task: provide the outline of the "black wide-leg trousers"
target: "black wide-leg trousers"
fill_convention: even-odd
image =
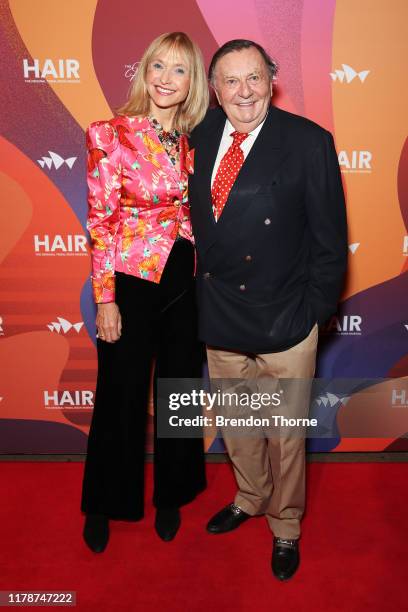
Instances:
[[[194,269],[194,248],[188,240],[180,239],[174,243],[159,284],[122,273],[116,273],[116,299],[122,318],[122,336],[113,344],[97,340],[98,374],[93,416],[90,429],[84,475],[81,508],[84,513],[102,514],[116,520],[138,520],[144,516],[144,471],[147,410],[153,360],[155,360],[154,378],[201,378],[203,348],[197,339],[197,319],[193,273]],[[154,437],[154,486],[153,503],[157,508],[178,507],[191,501],[206,486],[203,444],[202,439],[157,438],[155,418]]]

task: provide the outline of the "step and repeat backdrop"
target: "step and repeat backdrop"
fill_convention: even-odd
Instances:
[[[217,47],[232,38],[250,38],[262,44],[280,65],[274,104],[312,119],[334,134],[346,192],[349,224],[349,272],[338,313],[321,331],[318,376],[325,379],[347,379],[347,385],[338,393],[323,385],[313,400],[324,419],[327,436],[309,441],[310,451],[408,450],[407,437],[408,394],[405,390],[408,372],[408,147],[406,137],[408,86],[406,76],[408,3],[404,0],[195,0],[158,0],[152,5],[126,0],[1,0],[1,120],[0,329],[0,453],[84,453],[93,406],[96,372],[94,309],[89,281],[90,265],[86,224],[87,206],[84,130],[91,121],[109,118],[125,99],[144,47],[155,37],[165,31],[182,30],[190,34],[202,49],[207,66]],[[341,423],[349,414],[357,414],[373,427],[343,437]],[[209,434],[205,442],[208,452],[222,451],[222,443]],[[367,402],[367,389],[376,390]]]

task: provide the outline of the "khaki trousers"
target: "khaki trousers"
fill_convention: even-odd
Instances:
[[[286,430],[281,435],[249,437],[245,436],[237,437],[223,433],[225,445],[232,463],[238,488],[234,503],[250,515],[265,514],[271,529],[276,537],[293,539],[300,537],[300,523],[305,507],[305,438],[298,433],[292,434]],[[282,379],[301,379],[300,384],[290,388],[286,404],[278,414],[301,417],[307,417],[310,399],[310,386],[315,370],[318,330],[317,323],[304,340],[286,351],[266,354],[247,354],[225,350],[217,347],[207,347],[208,366],[211,379],[236,379],[260,382],[260,387],[268,382],[278,388],[284,386]]]

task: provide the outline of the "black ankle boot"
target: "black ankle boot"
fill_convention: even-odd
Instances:
[[[156,510],[155,527],[156,532],[162,540],[167,542],[173,540],[180,526],[181,522],[180,513],[178,507],[174,507],[170,508],[159,508]]]
[[[107,545],[109,538],[109,520],[105,515],[97,514],[87,514],[86,516],[83,534],[83,537],[88,547],[95,553],[100,553],[104,551]]]

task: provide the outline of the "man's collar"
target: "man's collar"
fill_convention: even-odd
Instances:
[[[262,127],[265,122],[268,115],[268,110],[264,119],[258,126],[248,133],[251,136],[255,138],[259,133]],[[224,130],[224,134],[225,133],[229,135],[236,130],[235,129],[234,127],[231,123],[227,117]]]

